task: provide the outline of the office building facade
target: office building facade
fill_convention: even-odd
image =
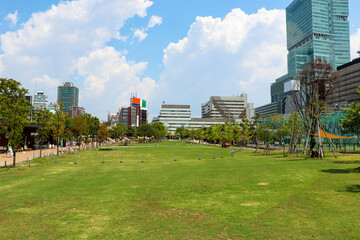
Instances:
[[[69,110],[68,115],[69,113],[69,117],[73,118],[77,116],[84,115],[85,113],[85,108],[83,107],[78,107],[72,106],[74,107],[70,107]]]
[[[123,124],[127,126],[139,127],[140,125],[148,123],[147,118],[148,110],[147,112],[146,104],[147,104],[145,100],[138,98],[132,97],[130,100],[130,106],[128,107],[122,107],[119,114],[119,123]]]
[[[247,99],[247,94],[242,94],[239,96],[211,96],[209,101],[201,105],[202,111],[202,118],[214,118],[233,119],[237,119],[246,117]]]
[[[307,62],[319,58],[326,62],[331,63],[334,69],[350,61],[350,46],[349,23],[348,19],[349,13],[349,5],[348,0],[294,0],[286,9],[287,44],[288,52],[288,75],[295,79],[299,71],[305,67]]]
[[[32,104],[35,110],[43,108],[46,109],[48,104],[48,100],[47,96],[44,92],[43,90],[39,90],[36,95],[33,96],[33,104]]]
[[[180,105],[162,104],[161,110],[160,111],[160,115],[157,117],[155,121],[162,122],[167,129],[170,134],[174,135],[176,129],[179,128],[183,127],[185,128],[189,128],[189,123],[191,120],[191,110],[190,105]]]
[[[291,99],[291,94],[300,89],[292,87],[296,85],[298,72],[304,68],[308,62],[319,58],[331,64],[334,70],[338,67],[350,61],[350,46],[349,23],[348,19],[349,11],[349,5],[348,0],[294,0],[286,9],[287,46],[288,52],[288,73],[281,77],[271,84],[271,103],[278,103],[278,114],[285,114],[293,112],[294,110],[290,103]],[[257,112],[260,112],[264,109],[258,109]],[[291,84],[291,90],[288,89]]]
[[[352,102],[359,103],[360,101],[360,97],[357,91],[359,85],[360,87],[360,57],[350,62],[339,67],[338,68],[338,77],[339,78],[335,79],[334,86],[335,86],[328,100],[329,105],[335,110],[341,110],[350,106]]]
[[[78,102],[79,96],[79,89],[76,87],[75,87],[73,83],[69,82],[65,82],[60,86],[58,88],[57,102],[59,105],[63,104],[63,108],[62,109],[64,113],[69,113],[71,107],[78,107],[79,105],[79,100]]]

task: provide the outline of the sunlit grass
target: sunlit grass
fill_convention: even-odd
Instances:
[[[341,155],[336,159],[328,153],[329,158],[322,160],[305,159],[299,156],[283,157],[281,151],[273,153],[268,157],[250,150],[238,152],[231,158],[230,149],[179,142],[166,142],[157,144],[134,144],[130,147],[120,147],[110,151],[89,150],[76,154],[77,164],[74,164],[75,154],[70,154],[59,158],[59,162],[55,164],[55,159],[33,161],[30,167],[0,169],[0,237],[6,239],[77,239],[81,238],[98,239],[358,239],[360,232],[359,212],[360,190],[359,155]]]

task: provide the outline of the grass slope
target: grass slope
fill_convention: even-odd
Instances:
[[[238,152],[232,158],[229,149],[176,142],[167,142],[158,144],[142,144],[119,148],[113,151],[102,151],[92,150],[78,153],[76,157],[78,164],[74,165],[75,155],[71,154],[60,158],[58,164],[53,160],[42,159],[32,163],[31,167],[23,167],[15,169],[7,168],[0,169],[0,235],[2,239],[168,239],[360,239],[359,205],[360,199],[360,179],[358,155],[342,156],[335,160],[331,158],[324,160],[306,160],[296,157],[283,158],[280,152],[267,156],[250,150]],[[201,160],[197,160],[200,152]],[[101,163],[104,155],[105,163]],[[120,163],[122,155],[124,163]]]

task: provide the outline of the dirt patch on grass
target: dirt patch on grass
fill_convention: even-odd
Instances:
[[[263,182],[256,184],[259,185],[263,186],[268,185],[268,182]]]
[[[249,202],[240,204],[242,206],[258,206],[261,204],[258,202]]]

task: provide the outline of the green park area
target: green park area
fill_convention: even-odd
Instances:
[[[160,143],[137,144],[100,150],[95,149],[66,154],[57,158],[42,158],[31,161],[30,167],[23,163],[21,167],[0,169],[0,239],[360,239],[360,162],[359,155],[341,155],[335,159],[329,152],[326,159],[306,159],[302,156],[293,155],[284,157],[281,151],[272,151],[270,155],[263,155],[263,151],[245,150],[235,149],[235,154],[231,156],[231,149],[184,142],[167,141]]]

